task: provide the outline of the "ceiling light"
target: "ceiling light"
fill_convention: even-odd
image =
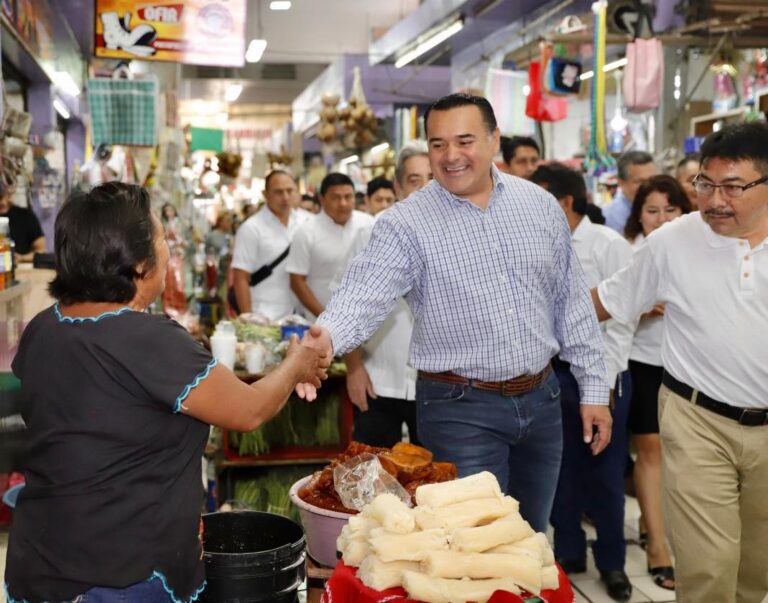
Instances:
[[[70,119],[71,115],[69,111],[62,101],[57,98],[53,98],[53,105],[56,110],[62,118],[66,120]]]
[[[388,146],[390,146],[388,142],[383,142],[371,148],[370,152],[372,153],[370,154],[376,154],[380,152],[384,151],[390,147]]]
[[[72,77],[68,72],[58,71],[53,74],[53,83],[64,93],[70,96],[78,96],[80,93],[80,89],[75,82]]]
[[[246,61],[250,63],[255,63],[260,61],[267,46],[267,41],[263,39],[253,39],[250,43],[247,50],[246,55]]]
[[[239,83],[231,84],[226,88],[225,95],[225,100],[230,103],[234,103],[239,97],[243,89],[243,85]]]
[[[401,68],[417,58],[448,39],[463,29],[464,24],[462,19],[458,19],[443,29],[437,32],[419,44],[396,60],[395,65],[396,68]]]
[[[603,72],[608,72],[622,67],[626,65],[628,61],[627,57],[605,64],[603,68]],[[592,78],[594,75],[594,71],[590,70],[581,74],[578,78],[582,81]]]
[[[271,0],[269,8],[275,11],[290,10],[292,4],[290,0]]]
[[[339,164],[344,166],[354,162],[359,161],[359,159],[358,155],[354,154],[354,155],[349,156],[341,160],[340,160]]]

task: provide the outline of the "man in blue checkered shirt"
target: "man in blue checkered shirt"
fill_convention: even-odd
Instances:
[[[556,199],[537,185],[501,173],[493,164],[500,137],[492,107],[484,98],[456,93],[436,101],[425,114],[430,162],[435,180],[384,213],[375,225],[369,244],[351,263],[338,289],[304,343],[341,355],[364,343],[391,312],[397,299],[404,295],[416,318],[410,349],[410,363],[420,372],[417,384],[417,421],[421,441],[438,460],[456,462],[461,476],[487,470],[495,474],[502,488],[520,501],[522,514],[538,532],[546,529],[557,482],[562,452],[562,431],[558,381],[549,368],[553,355],[569,361],[580,388],[584,441],[596,455],[609,443],[612,423],[608,403],[609,394],[601,335],[582,271],[572,247],[570,230]],[[314,400],[314,387],[299,385],[298,395]]]

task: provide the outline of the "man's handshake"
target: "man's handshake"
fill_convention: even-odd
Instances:
[[[316,350],[323,358],[327,368],[333,359],[333,347],[330,333],[324,328],[315,324],[310,329],[305,335],[300,345]],[[310,402],[315,400],[317,396],[317,387],[312,383],[304,382],[296,385],[295,391],[299,397]]]

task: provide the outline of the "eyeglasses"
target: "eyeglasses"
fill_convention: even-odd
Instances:
[[[709,197],[713,195],[715,190],[719,188],[724,196],[735,199],[741,197],[745,191],[768,181],[768,175],[744,185],[732,184],[723,184],[717,185],[702,179],[697,174],[692,183],[697,194],[703,197]]]

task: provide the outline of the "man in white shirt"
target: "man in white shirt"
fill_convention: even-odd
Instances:
[[[609,383],[613,391],[612,413],[614,425],[613,439],[601,456],[594,457],[581,439],[580,394],[569,364],[557,358],[553,362],[561,387],[561,400],[563,411],[563,459],[551,519],[554,529],[555,557],[567,573],[582,573],[586,571],[587,541],[581,525],[582,514],[588,513],[594,522],[598,537],[592,548],[596,565],[610,597],[623,602],[631,597],[632,588],[624,569],[626,549],[624,534],[624,471],[628,450],[627,420],[631,395],[628,362],[636,323],[624,324],[611,320],[601,325]],[[564,212],[572,235],[573,245],[589,286],[593,287],[628,264],[632,256],[632,248],[626,240],[608,227],[592,223],[587,215],[587,194],[584,180],[581,174],[561,164],[550,164],[538,168],[531,178],[555,196]]]
[[[688,214],[651,233],[628,266],[592,291],[599,318],[632,321],[659,302],[665,303],[662,361],[665,371],[659,396],[659,414],[666,520],[676,562],[676,595],[678,603],[724,602],[761,603],[768,592],[768,356],[765,347],[768,340],[768,183],[768,126],[757,123],[731,125],[709,136],[701,148],[701,170],[694,182],[700,212]]]
[[[266,176],[264,195],[266,199],[266,206],[246,220],[237,231],[232,264],[237,305],[241,312],[251,312],[261,314],[274,321],[295,311],[296,301],[291,291],[286,265],[287,252],[294,234],[299,225],[309,217],[307,213],[291,208],[296,190],[296,184],[292,176],[285,171],[275,170]]]
[[[367,186],[366,201],[366,205],[370,214],[374,216],[390,207],[395,203],[396,199],[394,184],[383,176],[379,176],[369,181]]]
[[[320,191],[321,213],[314,216],[297,230],[287,261],[287,270],[290,275],[290,286],[308,314],[313,319],[322,312],[331,295],[331,284],[337,272],[345,263],[349,249],[358,231],[374,222],[372,216],[355,210],[355,190],[350,177],[340,173],[330,173],[322,180]]]
[[[390,447],[402,439],[402,423],[407,424],[409,441],[418,444],[415,397],[417,371],[408,364],[408,345],[404,342],[410,342],[413,328],[413,316],[405,300],[400,298],[392,313],[364,345],[344,356],[348,368],[347,383],[348,394],[355,407],[353,439],[370,445]],[[399,200],[403,199],[426,184],[431,178],[426,144],[422,141],[414,141],[402,148],[397,157],[395,171],[395,187],[399,192]],[[372,226],[360,231],[349,254],[350,261],[369,242]],[[371,191],[369,187],[369,207],[371,207]]]

